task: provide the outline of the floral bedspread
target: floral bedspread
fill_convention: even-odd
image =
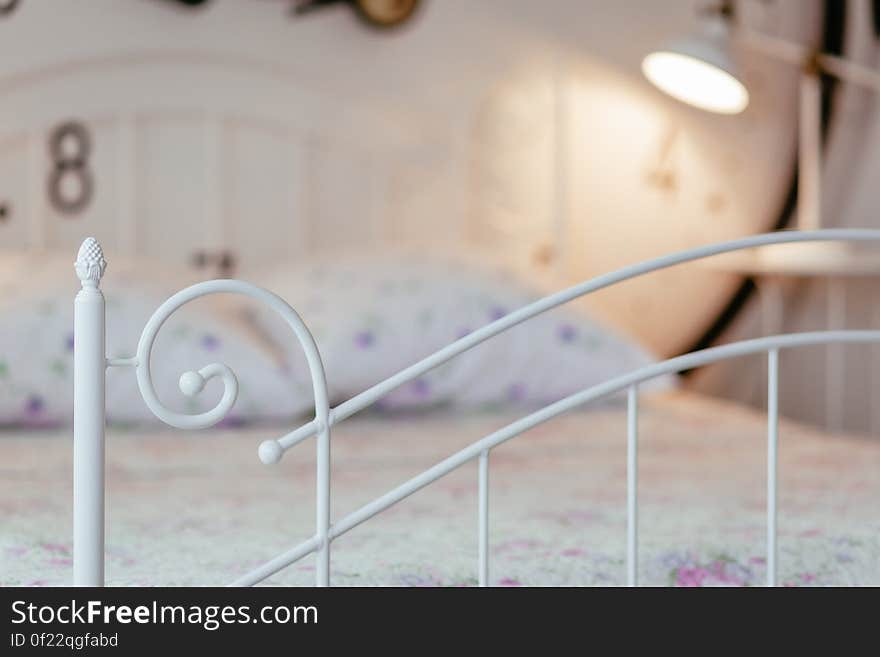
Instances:
[[[108,433],[107,577],[109,585],[221,585],[310,536],[314,520],[314,444],[295,447],[279,465],[268,467],[257,462],[258,442],[284,430],[252,429],[194,432]],[[677,393],[643,403],[640,427],[640,583],[651,585],[761,585],[765,582],[766,435],[763,415],[729,404]],[[490,460],[491,555],[490,578],[493,585],[620,585],[625,581],[625,416],[622,408],[608,407],[561,417],[493,451]],[[786,585],[880,585],[880,440],[831,435],[783,422],[780,441],[779,582]],[[477,468],[469,464],[335,541],[332,556],[332,583],[339,585],[474,585],[477,571]],[[0,585],[68,584],[71,578],[71,437],[54,433],[0,433]],[[477,438],[513,420],[512,416],[430,414],[395,419],[361,416],[337,426],[333,439],[333,516],[339,518]],[[274,585],[310,585],[314,577],[312,558],[308,557],[268,580]]]

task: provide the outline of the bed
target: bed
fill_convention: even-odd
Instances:
[[[108,432],[108,488],[107,585],[213,585],[250,569],[313,531],[315,450],[298,450],[271,470],[255,459],[254,447],[267,436],[265,427],[194,433],[160,429]],[[762,585],[765,580],[765,417],[740,406],[679,391],[656,394],[643,402],[640,459],[640,581],[648,585]],[[622,585],[625,581],[625,413],[618,404],[566,415],[492,452],[491,585]],[[867,585],[880,583],[880,520],[875,512],[880,489],[880,446],[865,438],[829,435],[791,422],[781,423],[779,579],[783,585]],[[333,543],[333,584],[455,586],[476,584],[477,468],[466,466]],[[67,585],[71,570],[71,449],[69,432],[7,433],[0,440],[2,514],[0,583],[4,585]],[[413,417],[360,416],[340,425],[334,434],[333,516],[340,516],[511,419],[512,414],[476,413],[454,416],[437,412]],[[308,559],[266,580],[269,585],[311,585],[315,566]]]
[[[633,206],[625,216],[604,200],[593,208],[603,240],[563,211],[561,198],[519,184],[533,169],[493,182],[515,155],[537,167],[546,144],[547,113],[527,113],[540,132],[531,135],[485,97],[477,126],[457,114],[446,125],[399,102],[333,95],[309,85],[289,57],[289,31],[250,33],[272,47],[257,54],[198,24],[163,18],[146,2],[117,20],[158,26],[148,35],[136,29],[105,29],[123,41],[90,38],[64,45],[68,50],[15,60],[0,78],[0,319],[0,584],[70,584],[74,345],[72,256],[86,234],[96,235],[107,250],[111,266],[103,286],[107,312],[107,388],[107,584],[224,584],[313,535],[317,463],[313,449],[295,449],[271,469],[257,459],[257,446],[298,426],[315,411],[312,382],[297,344],[265,308],[205,298],[176,314],[158,336],[153,374],[159,399],[177,413],[201,413],[214,406],[222,386],[212,379],[199,397],[181,397],[177,377],[211,362],[225,362],[239,375],[239,398],[216,430],[203,434],[170,430],[155,421],[128,366],[144,324],[171,293],[214,276],[243,278],[277,293],[301,314],[320,345],[333,406],[542,296],[622,264],[712,239],[753,232],[761,217],[745,211],[749,224],[706,219],[702,206],[674,224],[656,222],[657,207],[666,219],[681,205]],[[493,451],[488,499],[492,510],[485,542],[478,534],[480,468],[468,464],[334,541],[333,584],[522,585],[620,584],[635,581],[628,569],[628,411],[621,397],[545,423]],[[549,314],[531,321],[379,399],[373,407],[333,428],[333,517],[338,519],[486,434],[562,397],[669,356],[698,337],[732,288],[732,278],[682,266],[591,295],[609,315]],[[677,389],[669,376],[642,384],[638,581],[647,584],[756,584],[766,582],[766,416]],[[878,519],[871,515],[880,447],[866,439],[829,435],[781,421],[778,584],[878,584]],[[652,126],[614,180],[643,180],[642,148],[667,128],[639,116],[635,124]],[[16,39],[29,40],[58,8],[22,12],[7,24]],[[302,560],[265,580],[276,585],[315,583],[313,560]],[[536,107],[532,93],[500,103],[509,110]],[[615,97],[592,122],[600,126],[621,109]],[[464,272],[460,258],[490,266],[476,277]],[[380,42],[365,39],[358,56],[369,60]],[[749,133],[763,145],[772,122]],[[521,279],[537,285],[528,294],[510,282]],[[578,95],[580,104],[595,109],[594,97]],[[103,26],[117,14],[97,11]],[[227,2],[222,11],[246,12]]]
[[[331,530],[339,527],[330,564],[334,584],[517,585],[643,584],[688,586],[775,583],[786,585],[867,584],[876,581],[880,530],[874,511],[880,450],[875,442],[850,436],[832,436],[780,419],[771,402],[770,415],[678,390],[663,373],[741,353],[770,352],[772,386],[781,348],[837,340],[876,341],[876,331],[786,336],[730,345],[659,363],[630,341],[587,316],[557,308],[503,330],[505,322],[537,304],[506,270],[464,261],[461,256],[405,253],[356,256],[276,267],[262,275],[308,311],[326,358],[334,409]],[[245,407],[225,431],[204,436],[158,429],[117,383],[106,415],[111,421],[104,493],[109,501],[102,583],[204,585],[230,576],[243,583],[304,584],[316,578],[316,566],[301,558],[318,550],[310,532],[313,507],[321,508],[321,450],[289,449],[321,429],[303,419],[310,432],[279,433],[279,419],[321,411],[312,407],[307,383],[314,374],[276,325],[250,307],[238,310],[252,330],[248,339],[215,326],[208,341],[192,327],[231,318],[232,307],[222,304],[162,329],[173,336],[170,369],[178,372],[191,359],[238,357],[264,385],[271,353],[255,364],[255,340],[274,345],[283,364],[272,375],[289,393],[267,399],[251,389],[251,401],[270,405]],[[71,474],[82,467],[66,436],[63,397],[45,393],[45,403],[34,409],[32,392],[5,410],[10,428],[0,443],[7,474],[4,479],[3,583],[39,585],[69,582],[74,550],[69,539]],[[34,339],[28,358],[62,348],[68,319],[63,304],[21,293],[0,342],[13,347]],[[360,406],[366,410],[350,421],[341,409],[397,376],[394,372],[444,346],[463,325],[456,346],[482,334],[494,336],[447,363],[412,374]],[[107,300],[109,327],[152,304],[142,280],[121,275],[122,295]],[[76,270],[90,299],[106,267],[100,246],[90,238],[81,248]],[[196,294],[185,292],[162,304],[143,331],[151,345],[163,319]],[[477,439],[486,446],[453,464],[388,503],[388,496],[473,448]],[[609,282],[703,253],[697,250],[613,274]],[[142,336],[136,358],[111,357],[107,364],[137,367],[154,359]],[[144,398],[153,413],[173,424],[204,410],[193,404],[167,415]],[[825,239],[878,239],[877,231],[824,231]],[[16,370],[3,381],[6,401],[28,386]],[[791,232],[745,239],[745,243],[818,238]],[[630,390],[624,405],[620,395],[584,411],[582,402],[607,397],[616,390]],[[77,329],[76,358],[92,340]],[[226,398],[230,381],[217,365],[207,379],[223,378]],[[309,307],[309,295],[340,301]],[[76,404],[77,412],[92,413],[91,403]],[[213,281],[189,288],[213,291]],[[40,373],[29,384],[49,385]],[[211,409],[217,389],[202,404]],[[356,523],[352,517],[377,504]],[[90,432],[76,429],[75,443]],[[519,428],[502,437],[502,426]],[[219,281],[220,290],[237,284]]]

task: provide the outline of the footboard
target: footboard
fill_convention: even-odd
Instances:
[[[638,585],[638,452],[639,384],[657,377],[743,355],[767,353],[767,585],[777,584],[777,486],[779,352],[783,349],[832,343],[880,343],[880,331],[868,330],[813,332],[764,337],[693,352],[630,372],[566,397],[489,434],[372,501],[331,523],[330,512],[331,428],[406,383],[511,327],[581,296],[640,275],[709,256],[771,244],[814,241],[880,241],[880,230],[836,230],[776,232],[690,249],[626,267],[581,283],[535,302],[486,325],[333,408],[329,405],[327,384],[321,356],[311,333],[293,308],[276,294],[239,280],[217,280],[196,284],[173,295],[157,309],[144,327],[134,357],[106,358],[104,298],[99,287],[107,265],[98,241],[89,237],[81,246],[75,266],[82,287],[75,299],[74,356],[74,513],[73,584],[80,586],[104,585],[104,479],[105,371],[107,367],[134,367],[140,392],[150,411],[163,422],[182,429],[207,428],[222,420],[235,403],[239,386],[233,370],[219,362],[180,375],[179,386],[184,395],[198,395],[209,378],[220,377],[224,387],[221,399],[211,410],[196,414],[177,413],[162,405],[152,382],[150,361],[155,338],[166,320],[179,308],[193,299],[220,292],[245,295],[268,305],[285,320],[304,351],[310,372],[315,406],[314,419],[287,434],[259,444],[258,455],[263,464],[277,463],[291,447],[316,437],[317,461],[316,522],[314,535],[234,581],[233,585],[254,585],[312,553],[316,558],[316,586],[330,584],[330,556],[332,541],[470,461],[478,461],[478,574],[481,587],[489,582],[489,457],[493,448],[554,417],[602,397],[625,391],[627,395],[627,526],[626,559],[627,585]]]

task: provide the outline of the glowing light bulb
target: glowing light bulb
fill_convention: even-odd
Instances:
[[[749,95],[745,86],[729,71],[694,55],[665,50],[652,53],[645,57],[642,63],[642,72],[657,87],[674,98],[701,109],[724,114],[737,114],[745,109],[749,101]]]

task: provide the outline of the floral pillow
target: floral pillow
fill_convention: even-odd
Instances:
[[[73,400],[73,300],[79,287],[69,255],[46,258],[44,266],[34,277],[8,274],[0,278],[3,294],[0,306],[0,425],[48,426],[71,423]],[[283,371],[283,363],[253,334],[233,325],[208,304],[198,300],[176,312],[160,330],[153,350],[153,380],[159,397],[167,407],[183,412],[200,412],[213,406],[219,398],[222,383],[213,379],[201,394],[193,398],[184,397],[177,387],[180,374],[216,361],[228,364],[239,376],[239,398],[225,422],[235,423],[253,419],[287,418],[294,412],[290,384]],[[108,357],[134,356],[142,328],[155,309],[171,294],[196,280],[192,275],[169,276],[168,267],[142,261],[119,261],[110,263],[103,285],[106,302]],[[107,370],[107,417],[110,422],[125,423],[155,420],[139,394],[133,369],[125,367]]]
[[[316,338],[326,369],[333,402],[342,401],[484,325],[540,297],[508,269],[485,265],[460,255],[427,255],[415,252],[398,251],[375,254],[336,254],[298,264],[276,266],[245,276],[285,298],[298,311]],[[486,408],[512,404],[536,405],[550,402],[655,360],[637,344],[582,313],[560,308],[524,323],[480,345],[393,392],[377,405],[384,409],[411,408],[449,404]],[[304,410],[311,399],[309,377],[304,357],[285,325],[265,309],[254,309],[251,320],[282,347],[297,391],[300,408]]]

